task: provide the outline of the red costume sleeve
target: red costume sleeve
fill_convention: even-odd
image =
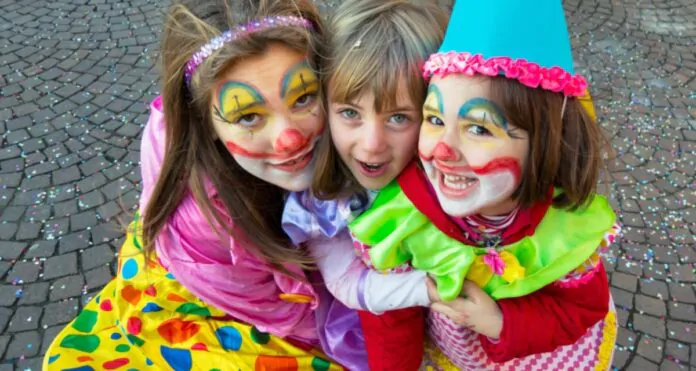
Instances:
[[[503,362],[528,355],[552,351],[557,347],[575,343],[592,326],[605,317],[608,311],[609,295],[609,288],[604,268],[602,264],[591,279],[578,287],[565,288],[552,284],[530,295],[512,299],[504,299],[497,301],[503,314],[503,329],[499,340],[494,342],[484,336],[480,336],[481,343],[488,356],[495,362]]]
[[[412,307],[398,310],[387,311],[380,315],[373,314],[367,311],[358,311],[364,335],[369,367],[370,371],[390,371],[394,370],[413,371],[418,370],[423,358],[425,326],[425,312],[423,307]]]

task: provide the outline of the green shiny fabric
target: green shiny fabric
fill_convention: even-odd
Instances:
[[[395,180],[381,191],[371,207],[352,222],[349,227],[356,239],[371,246],[370,255],[372,262],[377,269],[385,270],[410,262],[414,268],[428,272],[436,281],[442,300],[451,301],[459,295],[470,266],[477,256],[485,253],[487,249],[466,245],[447,236],[428,220],[411,202]],[[504,251],[511,252],[525,269],[525,277],[510,283],[495,275],[483,289],[496,300],[523,296],[534,292],[566,275],[578,267],[595,253],[605,235],[613,226],[615,215],[605,197],[596,195],[587,207],[573,212],[551,207],[537,227],[534,235],[526,237],[517,242],[499,247]]]

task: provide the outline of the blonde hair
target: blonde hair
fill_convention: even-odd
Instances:
[[[308,54],[310,64],[318,70],[323,31],[317,8],[308,0],[185,0],[175,2],[168,10],[160,49],[163,107],[166,126],[166,149],[161,172],[143,216],[143,242],[146,255],[153,250],[156,238],[178,206],[187,191],[191,191],[198,205],[214,229],[220,234],[221,230],[239,240],[252,243],[241,243],[253,253],[284,271],[283,263],[295,263],[308,267],[312,262],[301,250],[292,248],[289,239],[282,230],[280,221],[284,202],[284,190],[255,177],[244,170],[235,162],[225,147],[215,139],[210,110],[211,94],[215,79],[233,66],[238,59],[262,54],[271,43],[281,43],[299,52]],[[230,42],[207,58],[198,68],[189,87],[184,81],[184,67],[191,56],[214,37],[236,25],[264,17],[277,15],[292,15],[307,18],[313,23],[314,31],[290,27],[280,27],[256,32]],[[203,184],[208,178],[218,191],[218,197],[214,204],[208,197]]]
[[[422,105],[428,85],[421,76],[421,67],[429,55],[437,51],[445,32],[448,18],[447,13],[433,1],[387,0],[348,0],[341,4],[327,24],[329,38],[326,52],[327,56],[322,77],[328,100],[341,103],[349,103],[361,95],[370,92],[375,96],[375,106],[378,111],[384,111],[396,106],[398,88],[403,82],[412,102],[418,107]],[[359,184],[339,157],[329,135],[324,135],[319,145],[319,154],[312,189],[317,197],[329,199],[361,191]]]

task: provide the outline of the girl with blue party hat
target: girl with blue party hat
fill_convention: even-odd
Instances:
[[[584,103],[587,86],[584,78],[574,73],[570,46],[561,0],[543,0],[530,7],[528,2],[519,0],[458,1],[455,5],[444,41],[438,53],[431,55],[422,71],[429,82],[418,146],[419,163],[409,164],[395,181],[382,188],[369,209],[348,224],[355,241],[367,246],[367,256],[374,267],[385,271],[406,263],[431,275],[430,297],[435,300],[428,318],[429,364],[435,368],[475,370],[608,370],[611,364],[616,334],[616,318],[600,254],[613,242],[619,230],[607,199],[595,193],[602,162],[602,144],[606,142],[592,112]]]

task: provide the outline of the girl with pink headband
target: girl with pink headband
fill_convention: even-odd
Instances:
[[[116,277],[59,333],[46,353],[44,370],[154,369],[159,370],[339,370],[338,363],[350,364],[361,351],[359,342],[354,353],[328,345],[322,353],[315,313],[320,301],[320,288],[307,279],[303,271],[314,263],[301,249],[295,247],[282,229],[280,220],[287,191],[302,191],[310,186],[315,160],[315,145],[324,132],[324,117],[320,102],[319,59],[323,45],[323,30],[316,7],[308,0],[213,1],[177,1],[167,12],[161,47],[162,94],[150,106],[151,114],[143,134],[141,150],[142,191],[141,204],[120,252]]]

